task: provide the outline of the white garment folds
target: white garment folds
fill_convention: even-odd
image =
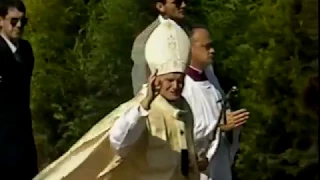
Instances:
[[[209,160],[209,165],[206,172],[201,175],[201,180],[232,180],[231,168],[236,153],[239,148],[239,139],[240,129],[233,130],[233,142],[231,145],[219,128],[214,135],[212,130],[217,126],[219,114],[221,109],[221,103],[216,102],[221,99],[224,94],[214,73],[211,67],[205,70],[205,72],[209,80],[207,81],[195,81],[188,76],[185,79],[185,85],[183,93],[183,96],[191,107],[194,117],[194,135],[197,151],[207,149],[207,157]],[[215,136],[215,140],[211,141],[213,136]]]
[[[145,97],[147,88],[145,84],[141,90],[136,97],[122,104],[107,115],[95,125],[83,136],[66,152],[60,157],[45,168],[32,180],[79,180],[83,179],[88,180],[103,180],[103,176],[109,171],[115,167],[116,162],[120,160],[119,158],[115,158],[114,153],[108,150],[110,146],[109,139],[109,132],[113,125],[116,120],[126,112],[133,107],[139,104],[141,100]]]

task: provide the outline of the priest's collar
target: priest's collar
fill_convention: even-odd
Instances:
[[[159,15],[158,18],[160,22],[161,23],[165,21],[166,19],[161,15]]]
[[[206,75],[205,72],[191,66],[189,66],[186,70],[186,74],[195,81],[206,81],[208,80]]]
[[[182,107],[183,106],[183,102],[181,98],[181,102],[179,101],[175,103],[169,103],[163,96],[159,95],[154,99],[154,100],[151,106],[156,107],[154,108],[160,109],[165,112],[166,115],[169,115],[176,119],[180,119],[181,116],[186,113],[186,111],[178,108],[178,106]]]
[[[203,73],[203,70],[198,69],[190,65],[189,68],[190,68],[195,71],[199,73],[199,74]]]

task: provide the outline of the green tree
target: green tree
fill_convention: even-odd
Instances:
[[[56,157],[60,150],[55,150],[55,146],[62,137],[60,130],[61,121],[65,119],[73,119],[69,107],[73,100],[73,96],[68,92],[73,91],[78,87],[73,86],[71,81],[82,79],[81,73],[76,75],[69,62],[75,59],[72,53],[74,45],[81,25],[85,19],[81,13],[85,12],[85,4],[79,0],[65,2],[57,0],[47,1],[38,0],[34,1],[25,0],[27,8],[27,15],[29,18],[29,23],[26,35],[33,47],[36,60],[35,65],[32,84],[32,106],[35,134],[39,157],[40,164],[51,161],[50,157]]]
[[[239,179],[254,180],[300,179],[306,175],[315,174],[314,169],[318,155],[317,150],[317,114],[309,109],[303,102],[303,95],[307,79],[318,71],[308,65],[318,59],[318,28],[316,15],[317,11],[316,0],[290,0],[286,1],[274,0],[189,0],[188,23],[207,24],[212,35],[216,52],[215,61],[215,70],[224,89],[228,90],[231,86],[236,85],[240,88],[240,96],[238,104],[234,104],[233,108],[246,107],[251,113],[251,119],[243,129],[241,149],[235,168]],[[69,1],[53,0],[49,1],[35,0],[25,0],[30,21],[26,34],[33,47],[36,59],[35,69],[32,86],[32,105],[34,126],[40,161],[42,166],[55,159],[64,152],[91,127],[114,108],[132,97],[130,53],[134,37],[156,17],[151,11],[150,1],[144,0],[129,1],[117,0],[88,1],[74,0]]]
[[[242,135],[243,142],[241,148],[241,152],[236,166],[240,179],[266,179],[271,180],[287,178],[294,179],[299,179],[298,174],[318,157],[314,150],[314,135],[318,130],[314,127],[315,121],[301,106],[301,84],[306,78],[301,69],[302,65],[311,60],[299,57],[303,50],[301,41],[305,40],[303,29],[297,22],[297,18],[293,6],[293,1],[262,1],[260,5],[249,13],[254,19],[247,28],[243,39],[245,43],[237,47],[233,55],[226,60],[224,64],[232,73],[233,78],[238,82],[241,89],[242,105],[250,110],[251,114],[251,119],[246,126]]]

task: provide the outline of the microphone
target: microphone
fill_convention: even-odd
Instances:
[[[221,121],[225,121],[223,122],[226,123],[226,116],[227,104],[229,100],[232,96],[236,95],[237,91],[238,93],[238,88],[235,86],[233,86],[222,99],[218,100],[217,103],[222,103],[222,107],[220,111],[218,119],[217,126],[213,129],[213,134],[211,138],[209,140],[210,143],[216,139],[215,135],[219,126],[218,125],[221,124]],[[209,146],[205,149],[206,153],[210,147]]]
[[[225,102],[229,100],[232,96],[233,95],[234,95],[238,92],[238,88],[235,86],[233,86],[222,99],[218,100],[217,103]]]

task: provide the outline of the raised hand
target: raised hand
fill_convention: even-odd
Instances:
[[[249,113],[250,114],[246,109],[241,109],[239,110],[227,113],[226,117],[227,121],[226,124],[220,126],[220,128],[224,131],[229,131],[242,125],[246,123],[249,117]]]
[[[159,95],[159,93],[160,87],[158,82],[156,78],[157,78],[157,70],[149,77],[148,82],[148,87],[146,97],[142,100],[141,105],[145,110],[149,110],[150,106],[150,105],[155,98],[155,97]]]

